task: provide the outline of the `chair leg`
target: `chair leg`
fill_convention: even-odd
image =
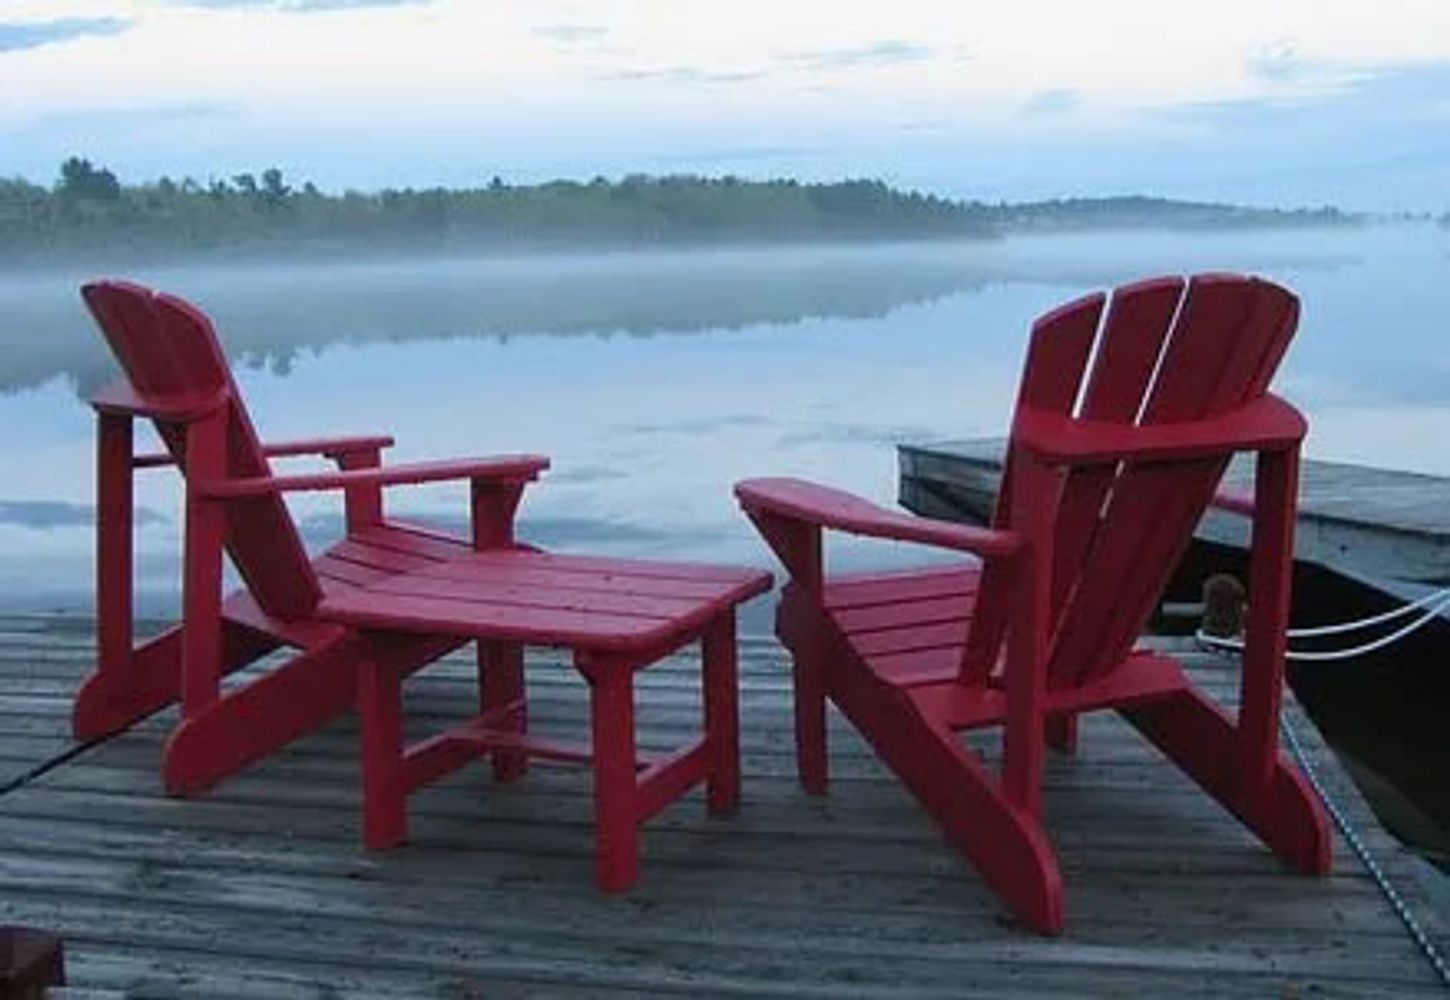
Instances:
[[[818,663],[809,655],[797,654],[793,659],[793,672],[795,731],[798,777],[804,791],[814,795],[824,795],[828,789],[828,752],[826,728],[826,701]]]
[[[889,695],[877,707],[859,706],[864,712],[846,711],[876,750],[941,827],[948,841],[976,867],[981,876],[1022,922],[1041,933],[1057,934],[1063,927],[1062,883],[1055,855],[1041,826],[1027,811],[1009,802],[997,781],[961,746],[955,733],[930,721],[898,695]]]
[[[605,664],[604,669],[582,670],[591,685],[591,722],[594,777],[597,865],[597,883],[604,892],[622,892],[632,887],[637,879],[639,830],[632,674],[625,664]]]
[[[523,649],[520,644],[479,640],[477,649],[479,677],[480,711],[485,712],[510,704],[516,706],[509,716],[508,727],[520,733],[527,732],[527,705],[523,663]],[[506,783],[517,779],[526,772],[528,760],[526,752],[512,750],[503,750],[492,753],[492,772],[495,780]]]
[[[380,850],[398,846],[407,840],[406,795],[402,772],[403,754],[403,733],[401,703],[401,676],[397,670],[369,659],[360,664],[358,703],[361,720],[361,746],[364,817],[364,842],[367,849]]]
[[[828,787],[828,749],[826,723],[826,693],[821,650],[823,624],[816,609],[796,590],[788,587],[777,609],[776,628],[777,636],[792,653],[794,719],[797,769],[800,783],[808,794],[824,795]]]
[[[1049,716],[1045,721],[1047,743],[1051,748],[1061,752],[1070,754],[1076,751],[1077,745],[1079,717],[1075,714]]]
[[[739,748],[737,654],[735,615],[733,609],[721,614],[706,630],[702,638],[703,688],[706,739],[709,745],[709,768],[706,780],[708,810],[716,814],[734,811],[739,806],[741,787]]]
[[[882,684],[858,658],[842,657],[832,690],[833,701],[942,829],[948,841],[975,866],[981,876],[1023,923],[1042,933],[1057,934],[1063,927],[1062,882],[1054,852],[1040,823],[1029,811],[1011,802],[1002,785],[960,741],[954,732],[901,689]]]
[[[1245,772],[1238,755],[1239,731],[1221,708],[1196,690],[1186,689],[1169,697],[1122,713],[1132,724],[1210,794],[1254,832],[1281,860],[1307,874],[1326,875],[1331,862],[1331,839],[1326,814],[1301,773],[1271,747],[1267,782]]]

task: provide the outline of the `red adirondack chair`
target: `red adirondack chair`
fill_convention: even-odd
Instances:
[[[520,455],[383,467],[379,455],[392,439],[372,436],[261,445],[208,319],[184,301],[133,284],[101,281],[82,290],[126,377],[91,398],[98,415],[98,666],[77,694],[72,725],[80,740],[101,737],[179,699],[182,718],[165,747],[163,773],[170,793],[196,793],[358,703],[363,721],[364,836],[368,847],[392,847],[406,837],[406,794],[479,756],[490,755],[496,779],[513,780],[533,756],[594,763],[600,885],[616,891],[636,879],[638,824],[703,780],[712,812],[732,809],[739,795],[734,608],[769,587],[769,574],[744,569],[546,554],[514,540],[514,515],[524,487],[549,465],[542,456]],[[178,466],[186,485],[182,624],[137,648],[132,639],[132,470]],[[698,639],[703,649],[705,733],[678,753],[641,762],[635,754],[633,672]],[[567,646],[592,689],[592,748],[561,745],[527,733],[523,644]],[[480,710],[472,721],[413,746],[403,745],[400,699],[402,677],[472,640],[478,643]],[[382,487],[445,480],[471,482],[472,538],[463,539],[384,518]],[[291,491],[342,490],[347,538],[310,559],[281,496]],[[297,650],[289,659],[246,683],[223,692],[223,676],[281,647]],[[269,459],[306,454],[331,457],[337,472],[276,476]],[[151,418],[167,451],[135,456],[132,435],[135,417]],[[223,600],[223,552],[246,585]]]
[[[1277,746],[1299,451],[1306,424],[1291,406],[1265,391],[1297,325],[1298,303],[1291,293],[1261,279],[1215,275],[1150,281],[1117,289],[1105,314],[1106,295],[1087,296],[1048,314],[1035,323],[1012,427],[1006,469],[990,530],[893,513],[847,493],[792,479],[752,479],[736,485],[737,499],[792,575],[776,617],[778,633],[793,654],[798,768],[805,789],[822,794],[827,783],[825,700],[841,709],[1020,919],[1042,932],[1058,932],[1063,922],[1061,880],[1040,816],[1045,741],[1071,750],[1080,712],[1114,708],[1287,862],[1310,874],[1328,871],[1331,841],[1317,800]],[[1198,691],[1173,657],[1133,646],[1235,451],[1257,453],[1248,638],[1236,717]],[[910,572],[830,578],[822,570],[823,528],[970,553],[981,562]],[[1001,771],[994,776],[956,734],[988,725],[1004,727]]]

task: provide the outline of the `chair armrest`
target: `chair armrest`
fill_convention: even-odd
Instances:
[[[145,395],[138,393],[125,380],[118,380],[96,391],[89,398],[90,405],[99,413],[153,418],[162,420],[185,421],[208,416],[228,403],[230,396],[225,387],[202,393],[178,393]]]
[[[387,486],[467,479],[511,483],[521,483],[534,480],[550,464],[547,458],[535,455],[509,455],[484,458],[464,459],[290,476],[274,476],[216,480],[197,484],[197,492],[202,497],[218,499],[248,497],[272,493],[318,491],[360,486]]]
[[[988,557],[1012,556],[1023,546],[1020,537],[1012,532],[984,529],[891,511],[850,493],[793,478],[746,479],[736,484],[734,492],[743,509],[749,514],[764,514],[857,535],[916,543]]]
[[[390,435],[362,436],[308,439],[262,444],[262,451],[267,458],[315,455],[336,459],[345,455],[379,451],[396,443]],[[167,453],[148,453],[136,456],[132,463],[134,468],[149,468],[175,465],[175,458]]]
[[[262,450],[267,457],[283,457],[309,455],[318,455],[329,458],[355,453],[376,451],[391,447],[395,444],[394,437],[387,435],[371,435],[367,436],[348,436],[297,440],[262,444]]]
[[[1181,422],[1137,426],[1078,420],[1059,414],[1023,407],[1013,422],[1012,443],[1023,446],[1051,465],[1088,465],[1127,460],[1147,461],[1221,457],[1237,451],[1281,451],[1301,443],[1308,427],[1304,418],[1290,403],[1270,394],[1251,403],[1216,417]]]

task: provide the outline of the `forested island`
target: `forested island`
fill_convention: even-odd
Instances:
[[[0,263],[111,259],[118,253],[151,260],[191,255],[249,256],[287,251],[322,255],[363,250],[379,253],[699,244],[994,237],[1010,233],[1119,228],[1223,228],[1342,225],[1357,219],[1334,208],[1279,210],[1133,196],[1013,203],[957,200],[892,188],[877,179],[808,184],[788,179],[757,181],[726,177],[628,175],[620,179],[562,180],[515,186],[497,177],[477,188],[390,189],[377,192],[326,193],[309,182],[294,184],[277,168],[206,180],[162,178],[138,184],[123,184],[111,170],[75,156],[62,164],[56,182],[50,188],[21,179],[0,179]]]

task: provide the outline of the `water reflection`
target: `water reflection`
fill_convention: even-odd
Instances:
[[[151,272],[136,277],[191,297],[215,316],[231,351],[242,358],[238,380],[266,438],[386,430],[400,440],[393,461],[528,449],[552,455],[554,467],[526,496],[521,532],[533,541],[570,550],[765,563],[767,556],[730,499],[730,483],[751,474],[794,474],[822,479],[888,502],[895,495],[895,442],[1002,433],[1015,390],[1027,324],[1039,312],[1084,291],[1148,274],[1219,268],[1265,272],[1298,289],[1306,303],[1304,322],[1280,385],[1311,413],[1313,454],[1450,474],[1450,358],[1444,350],[1449,233],[1399,226],[1358,232],[1077,236],[983,244],[725,251],[685,255],[637,255]],[[114,371],[75,295],[76,275],[0,277],[0,500],[0,607],[84,607],[91,596],[93,420],[76,396]],[[171,472],[145,472],[138,483],[138,591],[153,606],[171,603],[177,590],[178,494]],[[468,503],[462,486],[398,490],[388,501],[398,514],[461,528]],[[310,545],[342,532],[336,498],[307,496],[292,503]],[[843,565],[869,558],[861,547],[842,546],[835,555]],[[870,560],[917,558],[873,551]]]
[[[1222,236],[1123,235],[1115,238],[1066,236],[1053,239],[515,257],[217,266],[116,271],[206,304],[234,359],[287,375],[304,352],[332,344],[547,335],[637,336],[698,333],[830,318],[850,320],[878,319],[905,305],[927,303],[999,283],[1036,282],[1092,288],[1131,274],[1223,266]],[[76,289],[90,274],[0,275],[0,392],[31,387],[63,373],[85,393],[111,377],[114,371],[79,303]],[[1335,268],[1353,260],[1343,246],[1319,246],[1300,232],[1282,235],[1264,232],[1252,259],[1237,266]],[[1174,249],[1166,256],[1159,244],[1166,238]]]

